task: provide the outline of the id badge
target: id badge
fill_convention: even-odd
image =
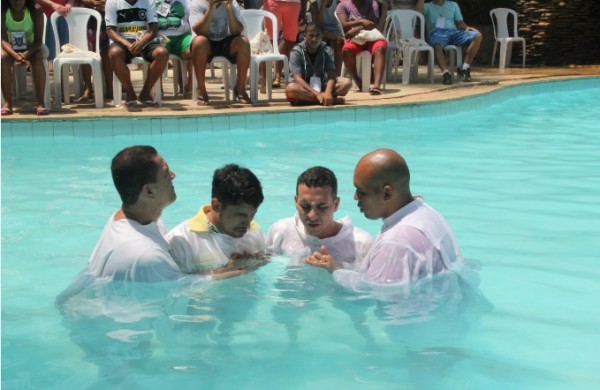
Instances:
[[[321,79],[313,76],[313,77],[310,78],[310,80],[309,84],[312,89],[319,93],[321,92]]]
[[[11,42],[13,50],[17,52],[22,52],[27,50],[27,40],[25,32],[19,31],[15,31],[11,32]]]
[[[436,28],[445,28],[445,18],[442,16],[438,16],[436,23]]]
[[[169,15],[170,9],[170,4],[164,2],[160,4],[157,9],[157,14],[163,17],[167,17]]]

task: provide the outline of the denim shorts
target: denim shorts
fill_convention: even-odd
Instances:
[[[435,29],[429,36],[429,44],[434,47],[437,43],[443,47],[449,45],[461,46],[465,46],[471,43],[478,33],[477,31],[472,31],[449,29]]]

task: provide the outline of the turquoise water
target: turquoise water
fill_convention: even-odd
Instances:
[[[596,265],[600,256],[600,175],[600,104],[600,78],[514,87],[485,97],[448,104],[412,106],[406,109],[359,109],[281,116],[253,116],[193,120],[197,128],[184,127],[184,120],[65,122],[2,126],[2,389],[150,388],[263,389],[317,389],[337,387],[345,389],[600,389],[597,352],[600,347],[600,273]],[[62,316],[53,306],[54,298],[84,266],[104,224],[119,204],[109,174],[110,158],[124,146],[143,143],[154,144],[176,173],[177,201],[163,212],[169,228],[194,214],[199,206],[208,201],[212,171],[223,163],[236,162],[251,168],[262,181],[266,198],[256,217],[265,231],[273,221],[293,214],[293,193],[297,174],[316,163],[330,167],[339,176],[341,203],[337,216],[349,215],[355,224],[376,235],[381,221],[367,221],[359,212],[352,198],[352,172],[357,159],[366,152],[385,145],[404,154],[412,170],[412,189],[449,219],[465,256],[481,263],[481,293],[492,306],[486,306],[467,290],[460,301],[433,301],[425,292],[393,303],[339,289],[324,270],[288,266],[280,256],[253,274],[216,283],[181,283],[147,286],[115,285],[96,288],[73,304],[70,315]],[[325,117],[326,126],[305,125]]]

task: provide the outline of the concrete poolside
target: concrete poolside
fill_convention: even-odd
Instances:
[[[198,106],[194,100],[173,96],[173,83],[170,77],[163,81],[163,98],[161,107],[147,107],[140,104],[129,111],[122,107],[114,107],[112,100],[105,100],[105,106],[101,109],[95,108],[93,99],[83,103],[64,104],[59,112],[55,107],[48,117],[36,117],[33,109],[35,102],[31,94],[31,85],[28,86],[28,95],[23,99],[14,101],[15,113],[10,116],[3,116],[1,121],[26,120],[62,120],[86,118],[121,117],[156,117],[208,115],[234,113],[245,113],[275,111],[288,111],[312,109],[326,109],[319,106],[293,107],[286,101],[283,88],[273,89],[273,100],[266,102],[266,95],[259,94],[259,101],[251,105],[243,105],[233,101],[226,103],[218,68],[215,78],[207,78],[207,89],[212,103],[208,106]],[[347,95],[345,106],[375,106],[391,104],[402,104],[451,99],[488,92],[506,86],[535,81],[588,76],[600,76],[600,65],[586,66],[528,68],[512,68],[502,69],[487,67],[482,68],[476,67],[472,70],[473,82],[468,83],[457,81],[452,85],[442,85],[440,72],[436,69],[435,84],[428,84],[421,78],[418,83],[403,85],[400,81],[401,75],[395,80],[388,82],[381,96],[372,96],[367,93],[352,91]],[[138,70],[132,72],[135,89],[139,93],[142,83],[142,71]],[[426,70],[422,66],[419,73],[423,78]]]

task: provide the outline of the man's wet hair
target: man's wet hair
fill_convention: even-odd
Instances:
[[[246,203],[257,209],[264,200],[261,183],[257,177],[248,169],[235,164],[228,164],[215,170],[212,182],[212,198],[217,198],[224,207]]]
[[[137,202],[143,186],[147,184],[156,182],[158,173],[160,168],[156,160],[158,153],[154,147],[145,145],[127,147],[120,151],[112,160],[111,167],[111,171],[114,184],[120,196],[124,206],[134,205]]]
[[[315,166],[304,171],[297,179],[296,194],[298,193],[298,186],[303,184],[310,188],[317,187],[322,187],[327,186],[331,187],[332,195],[333,199],[337,197],[337,179],[334,173],[330,169],[320,166]]]

